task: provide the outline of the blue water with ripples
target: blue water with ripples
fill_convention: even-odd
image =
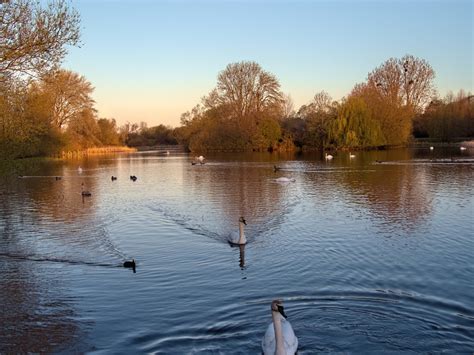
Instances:
[[[51,161],[25,168],[17,175],[0,176],[0,325],[0,353],[48,352],[65,353],[248,354],[261,352],[261,339],[271,319],[270,302],[280,297],[299,340],[299,354],[323,352],[377,353],[388,352],[472,352],[474,345],[474,151],[452,147],[430,150],[422,148],[357,153],[354,159],[339,151],[330,163],[317,154],[208,154],[204,165],[191,165],[192,157],[179,150],[148,152],[65,161]],[[240,215],[247,219],[247,246],[231,247],[225,239],[237,227]],[[123,260],[136,259],[136,272],[122,267]],[[81,182],[93,195],[81,197]],[[279,183],[276,178],[289,177],[295,182]],[[130,181],[129,175],[137,175],[137,182]],[[274,173],[273,165],[282,168]]]

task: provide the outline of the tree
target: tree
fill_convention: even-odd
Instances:
[[[410,55],[406,55],[401,59],[391,58],[368,74],[368,85],[376,89],[379,94],[386,100],[394,105],[401,106],[408,106],[415,112],[421,113],[426,105],[430,102],[435,93],[433,81],[435,76],[435,72],[427,61]]]
[[[99,133],[98,137],[102,144],[107,146],[108,145],[120,145],[120,139],[115,119],[110,119],[102,118],[97,120],[97,122],[99,129]]]
[[[338,147],[358,148],[361,147],[374,147],[383,145],[383,137],[379,122],[375,120],[371,117],[371,113],[363,99],[359,97],[351,97],[342,103],[338,110],[337,118],[331,122],[328,135],[331,143]]]
[[[314,148],[323,149],[327,142],[328,132],[332,121],[336,118],[337,112],[337,106],[328,93],[323,90],[315,95],[312,101],[307,105],[303,105],[298,112],[298,116],[304,120],[306,124],[305,128],[306,128],[303,140],[305,146]]]
[[[226,69],[219,73],[218,78],[217,87],[215,91],[211,92],[210,97],[206,101],[216,103],[223,106],[228,106],[233,116],[237,121],[241,121],[250,115],[257,115],[274,106],[282,103],[283,99],[283,94],[279,91],[280,85],[275,76],[263,70],[258,63],[247,61],[235,63],[227,65]]]
[[[50,114],[52,124],[60,129],[65,127],[76,117],[86,110],[92,110],[94,102],[91,96],[94,89],[91,84],[85,77],[71,71],[62,70],[48,73],[42,76],[41,81],[35,84],[35,88],[38,93],[38,98],[44,102],[48,102],[51,110]]]
[[[77,45],[80,37],[79,28],[80,19],[78,13],[74,10],[69,8],[65,0],[59,0],[50,3],[43,9],[39,3],[32,0],[7,0],[0,2],[0,81],[9,76],[26,74],[33,75],[41,74],[56,67],[62,60],[66,53],[66,45]]]

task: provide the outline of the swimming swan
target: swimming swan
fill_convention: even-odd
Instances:
[[[325,157],[325,159],[328,160],[332,160],[333,159],[333,155],[327,154],[326,152]]]
[[[349,158],[351,159],[356,157],[356,155],[355,155],[350,152],[349,153]]]
[[[228,242],[232,245],[243,245],[247,243],[247,241],[244,232],[244,225],[246,225],[246,221],[245,221],[244,217],[240,217],[239,222],[239,232],[234,231],[230,234],[228,238]]]
[[[293,355],[296,353],[298,345],[298,340],[289,321],[286,320],[287,316],[284,312],[284,308],[281,300],[273,300],[271,304],[272,317],[272,321],[269,325],[262,341],[262,348],[263,354],[287,355],[289,354]]]
[[[78,172],[78,174],[82,174],[83,170],[80,166],[79,166],[77,170]]]
[[[467,148],[463,146],[461,146],[460,149],[462,151],[466,150]]]

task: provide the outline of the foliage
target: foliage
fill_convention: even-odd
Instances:
[[[58,0],[41,7],[40,3],[31,0],[0,1],[0,80],[8,77],[22,75],[39,75],[57,67],[66,54],[66,45],[77,45],[79,41],[79,15],[75,10],[68,7],[66,0]]]
[[[128,131],[124,137],[124,142],[129,146],[135,147],[144,146],[170,145],[177,144],[177,141],[173,133],[173,128],[165,126],[161,124],[157,126],[149,128],[145,126],[139,127],[139,125],[130,125],[128,122],[122,130],[124,132]]]
[[[433,100],[427,107],[424,113],[416,117],[415,121],[416,133],[418,137],[428,137],[443,141],[449,141],[463,137],[474,137],[474,96],[467,94],[461,90],[456,96],[450,93],[442,100]]]
[[[328,140],[331,145],[338,147],[356,148],[363,147],[376,147],[384,144],[382,133],[379,122],[372,118],[371,113],[363,99],[359,97],[351,97],[340,106],[336,119],[332,121],[328,133]]]

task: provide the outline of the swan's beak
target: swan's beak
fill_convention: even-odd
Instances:
[[[284,311],[284,306],[280,305],[277,305],[278,311],[286,320],[287,316]]]

